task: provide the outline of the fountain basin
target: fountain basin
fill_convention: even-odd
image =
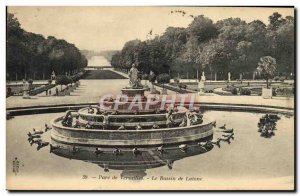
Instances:
[[[70,159],[80,160],[84,160],[88,162],[96,164],[103,168],[107,168],[115,170],[124,170],[128,172],[133,170],[138,171],[142,171],[148,169],[160,167],[167,165],[168,163],[183,159],[184,158],[201,154],[206,153],[213,149],[213,146],[209,146],[204,149],[200,147],[196,143],[192,143],[188,145],[188,150],[184,152],[177,147],[172,146],[164,148],[165,152],[164,153],[158,152],[156,148],[146,147],[148,148],[139,148],[139,154],[134,154],[131,148],[118,148],[122,151],[117,155],[113,152],[114,148],[101,148],[102,152],[95,157],[95,148],[91,147],[80,147],[80,151],[72,154],[73,145],[63,144],[56,142],[52,140],[51,144],[55,146],[61,146],[52,152],[56,155]]]

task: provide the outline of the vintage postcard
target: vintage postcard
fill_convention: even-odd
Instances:
[[[278,190],[295,191],[295,78],[295,7],[176,7],[168,6],[136,7],[8,6],[6,16],[6,186],[8,190],[177,190],[199,191],[204,190]]]

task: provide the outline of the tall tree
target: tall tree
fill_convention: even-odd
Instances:
[[[87,59],[83,56],[75,45],[71,44],[64,40],[59,40],[54,37],[50,36],[46,39],[41,35],[25,31],[22,29],[20,24],[13,14],[7,13],[7,40],[6,44],[7,58],[7,79],[10,80],[16,79],[20,80],[24,78],[45,79],[49,78],[53,69],[58,74],[65,74],[65,72],[74,73],[87,65]]]
[[[257,63],[262,56],[272,56],[276,59],[278,64],[277,69],[279,73],[293,72],[294,64],[294,17],[290,16],[284,18],[278,13],[274,13],[269,18],[270,24],[267,26],[258,19],[248,23],[238,18],[230,18],[218,21],[214,23],[208,18],[202,15],[194,17],[193,21],[189,24],[187,28],[172,27],[168,27],[162,35],[146,41],[133,40],[126,43],[123,49],[112,58],[112,65],[115,67],[129,67],[133,62],[140,65],[140,70],[148,74],[151,69],[157,74],[171,72],[172,77],[188,73],[192,77],[196,77],[196,71],[203,71],[218,75],[218,78],[226,79],[229,70],[234,78],[242,73],[248,78],[252,78],[252,74],[256,69]]]
[[[267,88],[269,88],[269,80],[273,78],[276,70],[277,65],[276,63],[276,59],[270,56],[263,56],[265,57],[261,57],[259,63],[258,61],[258,65],[257,70],[260,75],[265,79],[267,84]]]

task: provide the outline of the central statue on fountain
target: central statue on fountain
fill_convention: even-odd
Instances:
[[[141,83],[141,81],[139,77],[139,72],[135,65],[136,64],[132,64],[132,68],[130,70],[128,74],[129,78],[129,88],[138,89],[143,87]]]
[[[135,97],[133,96],[139,95],[143,97],[144,97],[144,91],[147,89],[144,89],[142,83],[141,85],[141,80],[138,69],[137,69],[135,64],[132,64],[132,66],[129,72],[128,71],[129,81],[129,85],[128,85],[120,91],[122,91],[122,94],[126,95],[130,97]]]

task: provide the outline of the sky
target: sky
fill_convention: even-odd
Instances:
[[[261,8],[245,7],[48,7],[43,7],[19,6],[17,7],[8,7],[8,12],[13,13],[18,19],[23,29],[30,32],[41,34],[46,37],[51,35],[59,39],[64,39],[69,42],[75,44],[80,50],[84,49],[97,51],[110,50],[120,50],[127,41],[135,39],[143,40],[147,39],[147,35],[152,29],[154,35],[163,33],[168,26],[179,27],[186,27],[192,22],[192,18],[188,15],[203,15],[211,19],[215,22],[227,18],[234,17],[238,17],[247,22],[255,20],[260,20],[268,25],[268,18],[273,12],[278,12],[284,16],[294,16],[294,8],[273,8],[259,7]],[[174,10],[182,10],[187,13],[184,17],[179,14],[170,13]]]

